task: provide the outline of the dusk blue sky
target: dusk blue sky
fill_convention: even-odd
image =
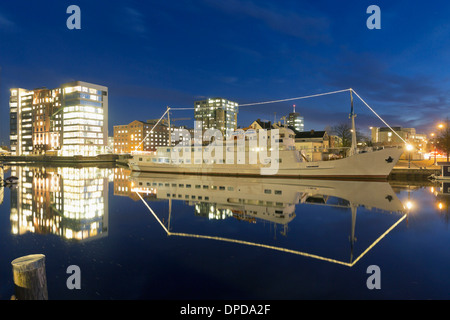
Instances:
[[[352,88],[392,126],[415,127],[419,133],[430,133],[438,122],[449,116],[450,60],[450,1],[315,1],[285,0],[281,1],[253,0],[96,1],[31,0],[27,1],[0,1],[0,143],[9,144],[9,87],[33,88],[44,87],[53,88],[70,81],[79,80],[107,86],[109,90],[109,129],[112,136],[112,126],[138,120],[159,118],[167,107],[193,107],[194,101],[210,97],[223,97],[241,104],[294,97],[330,91]],[[326,127],[349,121],[350,100],[348,92],[332,96],[252,107],[241,107],[237,125],[246,126],[257,118],[270,120],[289,114],[294,103],[305,119],[305,129],[322,130]],[[384,126],[364,105],[355,99],[357,127]],[[366,27],[367,7],[374,4],[381,8],[381,30],[370,30]],[[68,30],[66,8],[73,3],[81,8],[81,30]],[[193,110],[173,111],[172,118],[192,118],[188,125],[193,125]]]

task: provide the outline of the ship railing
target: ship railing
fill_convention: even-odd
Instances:
[[[156,151],[133,151],[132,150],[131,155],[155,155],[156,153]]]
[[[308,159],[308,161],[329,161],[341,159],[348,157],[350,154],[349,152],[351,148],[349,147],[321,147],[317,148],[302,148],[297,151],[303,152]],[[357,148],[357,154],[363,153],[367,153],[375,151],[382,150],[388,147],[393,148],[398,146],[378,146],[376,147],[363,147]]]

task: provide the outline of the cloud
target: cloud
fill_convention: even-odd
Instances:
[[[148,29],[145,22],[144,17],[144,15],[137,10],[133,8],[129,7],[124,8],[126,22],[127,24],[129,29],[135,34],[141,37],[142,37],[146,38],[147,36]]]
[[[238,82],[239,80],[239,78],[234,76],[222,76],[218,77],[218,79],[219,81],[225,84],[234,84]]]
[[[251,1],[227,0],[229,1],[211,1],[205,0],[207,4],[215,7],[225,13],[253,18],[262,22],[272,29],[283,34],[302,39],[310,43],[327,43],[331,41],[329,33],[330,21],[324,16],[310,13],[304,15],[291,11],[282,11],[278,8],[263,7],[260,3],[256,4]]]
[[[370,53],[363,53],[359,54],[347,51],[341,55],[333,67],[328,66],[321,71],[327,85],[340,88],[352,88],[383,118],[391,125],[400,125],[406,127],[416,127],[425,130],[441,113],[447,113],[450,98],[444,84],[435,80],[430,74],[408,74],[408,70],[403,70],[402,75],[390,69],[389,63]]]
[[[11,31],[15,29],[16,28],[16,24],[1,13],[0,14],[0,30]]]

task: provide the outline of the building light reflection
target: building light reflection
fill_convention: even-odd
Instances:
[[[107,235],[108,225],[108,173],[102,172],[109,169],[89,168],[48,168],[26,167],[12,167],[12,174],[18,177],[21,182],[11,192],[11,210],[10,217],[12,234],[21,235],[29,232],[43,234],[54,234],[67,239],[85,240]]]

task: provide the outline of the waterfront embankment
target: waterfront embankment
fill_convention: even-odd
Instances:
[[[441,170],[440,166],[434,164],[434,159],[430,160],[416,160],[412,161],[404,160],[400,160],[391,172],[389,176],[389,180],[428,180],[429,177],[434,174],[440,174]]]
[[[39,155],[17,156],[0,156],[0,163],[9,164],[69,164],[94,164],[111,163],[115,163],[119,159],[119,155],[111,154],[103,154],[105,155],[89,156],[59,156]]]

